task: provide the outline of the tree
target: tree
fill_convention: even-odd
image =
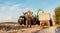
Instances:
[[[60,7],[56,7],[58,8],[55,8],[55,22],[58,24],[60,24]]]

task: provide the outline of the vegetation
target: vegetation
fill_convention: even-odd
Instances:
[[[55,20],[56,24],[60,24],[60,7],[56,7],[58,8],[55,8]]]

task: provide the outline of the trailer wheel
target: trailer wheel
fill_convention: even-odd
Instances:
[[[50,22],[50,26],[54,26],[53,25],[51,17],[49,21]]]

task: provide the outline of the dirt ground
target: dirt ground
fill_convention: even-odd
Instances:
[[[17,24],[0,24],[0,33],[55,33],[55,28],[57,27],[51,27],[43,29],[39,26],[37,25],[33,25],[32,28],[27,28],[26,26]]]

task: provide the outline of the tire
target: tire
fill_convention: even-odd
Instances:
[[[22,25],[22,23],[19,24]]]
[[[40,25],[40,21],[37,20],[36,23],[38,25]]]
[[[26,25],[26,22],[24,22],[24,25]]]
[[[18,18],[18,22],[21,26],[22,24],[22,23]]]
[[[49,23],[50,21],[50,26],[53,26],[52,18],[50,18]]]

